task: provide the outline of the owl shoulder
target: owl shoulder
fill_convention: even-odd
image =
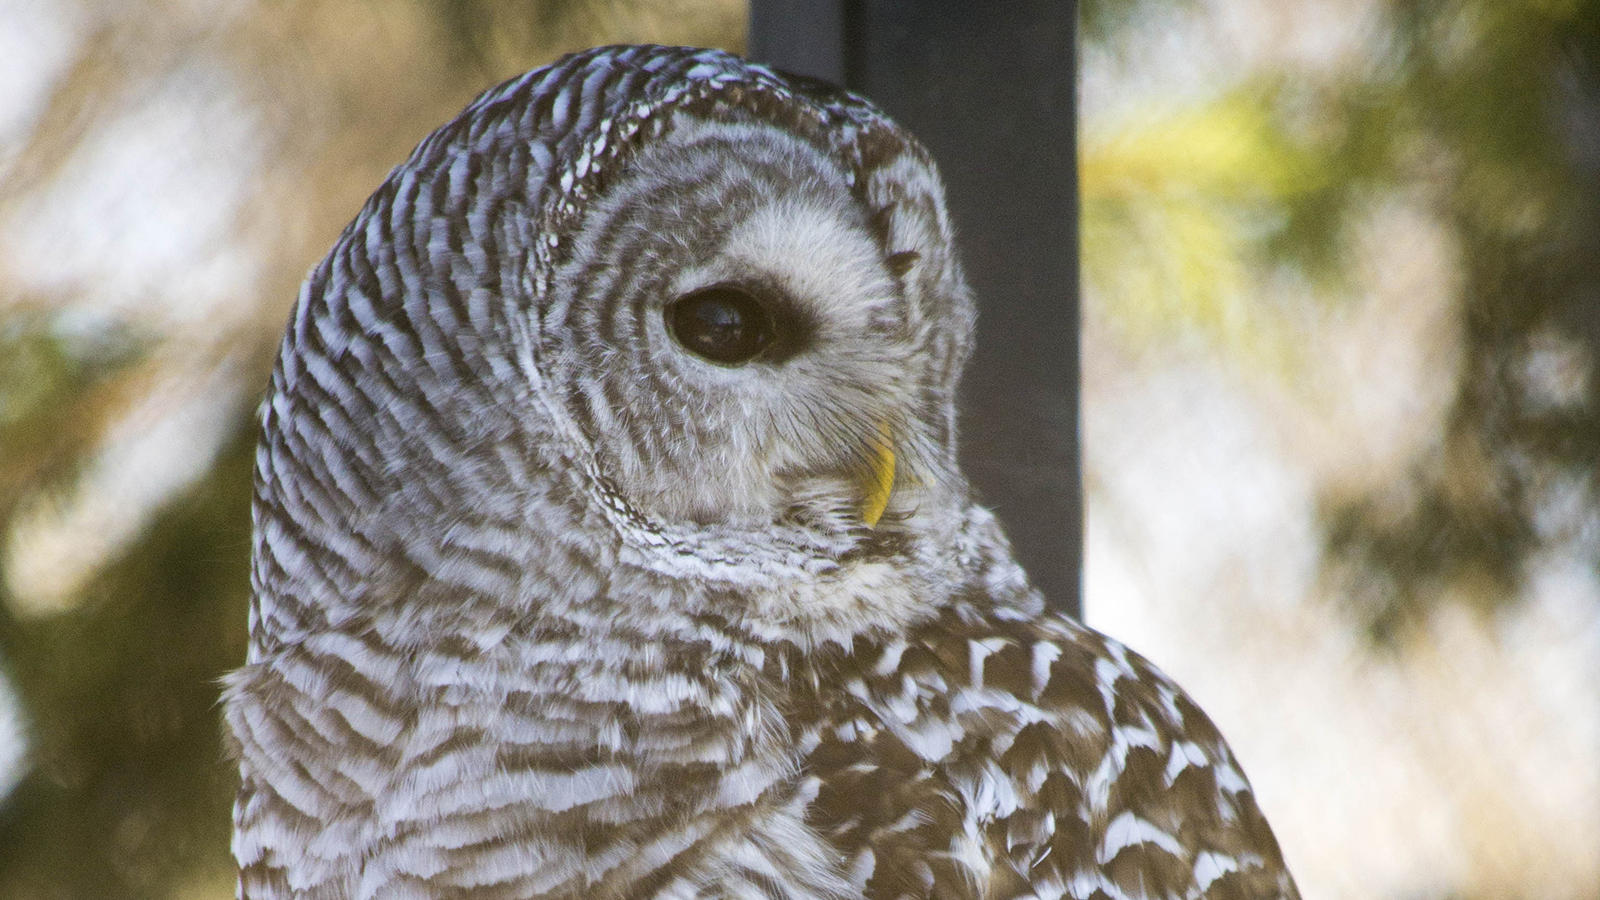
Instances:
[[[1231,751],[1212,721],[1187,694],[1153,664],[1114,640],[1063,616],[980,613],[954,608],[901,641],[857,648],[861,668],[844,689],[812,758],[822,783],[815,818],[841,844],[869,844],[873,875],[864,886],[870,896],[1095,897],[1296,897],[1278,846]]]

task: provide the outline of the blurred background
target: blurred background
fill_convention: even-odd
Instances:
[[[1086,618],[1162,664],[1211,711],[1243,760],[1307,898],[1600,898],[1600,1],[1553,0],[1082,0],[1081,118]],[[253,415],[298,283],[393,164],[484,87],[576,48],[627,40],[743,48],[747,8],[734,0],[237,0],[0,0],[0,898],[230,898],[227,846],[233,772],[220,750],[216,679],[243,660]]]

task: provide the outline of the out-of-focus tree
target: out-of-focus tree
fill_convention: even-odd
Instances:
[[[1448,228],[1460,260],[1458,303],[1462,360],[1446,426],[1399,480],[1328,489],[1322,499],[1328,568],[1349,600],[1349,609],[1379,641],[1392,641],[1443,601],[1493,610],[1518,599],[1528,563],[1546,548],[1600,528],[1600,99],[1600,4],[1586,0],[1390,0],[1377,4],[1365,57],[1317,72],[1257,70],[1221,94],[1181,99],[1086,136],[1083,166],[1084,261],[1088,280],[1111,321],[1140,345],[1159,335],[1207,335],[1237,358],[1279,366],[1292,377],[1300,347],[1286,310],[1273,307],[1274,282],[1308,285],[1332,303],[1349,287],[1343,267],[1361,219],[1397,193],[1422,200]],[[1130,0],[1085,0],[1086,21],[1110,43],[1127,40],[1156,5]]]
[[[1448,424],[1433,453],[1419,462],[1405,483],[1354,496],[1329,496],[1325,508],[1330,550],[1340,559],[1376,576],[1353,600],[1380,637],[1407,623],[1430,598],[1453,597],[1489,610],[1518,598],[1528,561],[1546,545],[1571,541],[1578,530],[1600,538],[1596,512],[1600,502],[1600,2],[1429,2],[1405,0],[1392,8],[1400,44],[1384,77],[1339,88],[1344,144],[1378,158],[1428,190],[1460,242],[1463,363]],[[1590,540],[1591,563],[1600,564],[1600,540]]]

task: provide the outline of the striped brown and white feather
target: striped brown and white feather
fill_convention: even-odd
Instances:
[[[379,189],[304,285],[272,379],[258,455],[249,658],[227,687],[226,719],[241,770],[234,839],[242,898],[895,898],[1295,897],[1294,886],[1236,762],[1204,714],[1150,664],[1105,637],[1045,611],[955,465],[955,386],[971,342],[973,305],[960,271],[938,175],[925,150],[862,98],[709,50],[613,46],[576,54],[491,90],[422,143]],[[711,284],[758,290],[806,326],[791,348],[747,366],[709,366],[674,343],[662,319],[665,303]],[[900,464],[885,515],[874,527],[860,513],[858,475],[887,434]]]

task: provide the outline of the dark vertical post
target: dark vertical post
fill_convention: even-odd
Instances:
[[[748,45],[749,57],[789,72],[817,78],[837,84],[845,84],[846,4],[850,0],[751,0]]]
[[[843,83],[874,100],[927,144],[943,172],[964,261],[979,304],[977,349],[965,377],[962,401],[962,463],[986,503],[996,510],[1031,578],[1056,608],[1081,615],[1082,507],[1078,435],[1078,284],[1075,116],[1076,0],[752,0],[750,50],[752,57],[785,69]]]

